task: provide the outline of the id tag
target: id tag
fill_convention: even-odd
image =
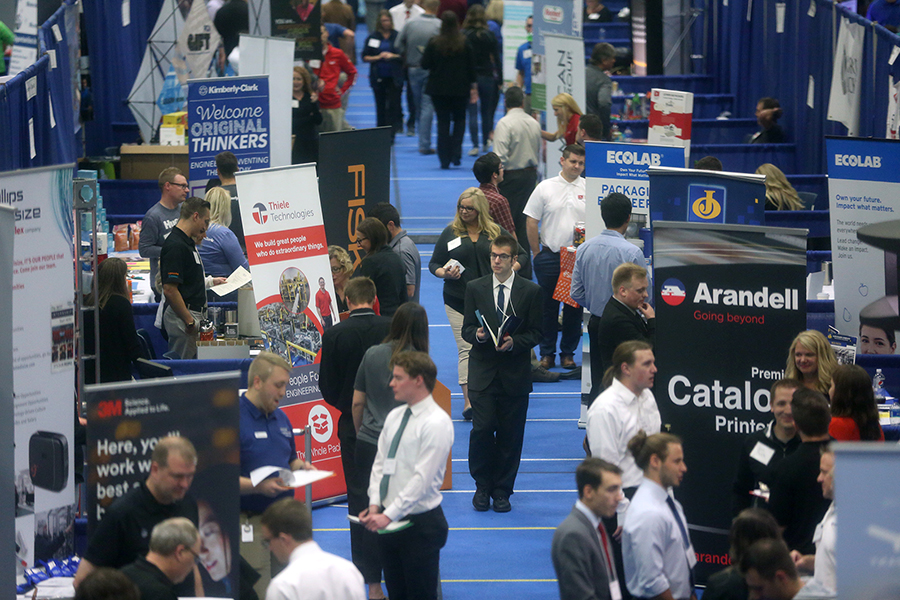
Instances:
[[[690,568],[693,569],[697,563],[696,555],[692,547],[690,547],[685,550],[686,557]]]
[[[201,260],[199,256],[198,252],[194,251],[194,253],[193,253],[196,264],[202,264]]]
[[[396,471],[396,459],[385,459],[383,470],[383,475],[394,475]]]
[[[757,442],[750,454],[750,457],[764,465],[768,465],[775,452],[776,451],[761,442]]]
[[[254,435],[256,439],[267,439],[268,435],[266,431],[256,431],[255,430]]]
[[[299,108],[299,100],[293,99],[292,102],[292,108]]]
[[[451,251],[461,246],[462,240],[461,236],[456,238],[448,242],[447,247],[447,251]]]
[[[252,543],[254,539],[253,530],[253,525],[249,524],[243,524],[241,527],[241,542]]]
[[[610,595],[611,600],[622,600],[621,590],[617,580],[609,581]]]
[[[373,38],[369,40],[368,45],[370,48],[376,49],[380,47],[381,45],[381,41],[376,38]]]

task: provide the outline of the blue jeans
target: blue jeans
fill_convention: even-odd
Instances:
[[[424,152],[431,149],[431,135],[434,110],[430,96],[424,92],[428,79],[428,70],[410,66],[408,70],[408,79],[414,98],[415,108],[417,112],[416,125],[419,141],[419,151]]]
[[[556,345],[558,330],[559,301],[552,298],[560,273],[560,255],[544,248],[533,260],[533,269],[539,284],[542,289],[543,301],[542,330],[542,339],[540,343],[540,357],[554,357],[556,352]],[[573,356],[581,340],[582,318],[583,309],[579,307],[574,307],[563,303],[562,335],[559,346],[559,356]]]
[[[497,87],[493,76],[486,76],[478,75],[477,84],[479,99],[479,103],[468,103],[467,110],[470,136],[474,147],[479,147],[478,132],[478,116],[480,112],[482,121],[481,125],[482,139],[482,145],[487,145],[494,127],[493,118],[497,103],[496,99]]]

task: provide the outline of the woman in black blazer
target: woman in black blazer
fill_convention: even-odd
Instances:
[[[292,112],[292,132],[293,136],[292,151],[292,164],[303,164],[318,161],[318,133],[315,127],[321,124],[323,119],[317,103],[317,94],[312,91],[311,77],[308,71],[303,67],[293,67]]]
[[[402,59],[395,46],[398,34],[393,28],[393,21],[389,10],[380,10],[376,30],[365,41],[362,58],[370,67],[370,83],[375,97],[377,126],[391,126],[393,134],[402,129],[401,93],[403,82]]]
[[[406,284],[406,273],[402,258],[387,245],[389,234],[384,225],[377,219],[370,217],[361,221],[357,227],[357,243],[367,253],[358,267],[354,276],[368,276],[376,285],[376,295],[380,315],[391,317],[400,305],[408,300]]]

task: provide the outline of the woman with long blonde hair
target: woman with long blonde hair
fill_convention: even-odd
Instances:
[[[832,381],[832,375],[838,364],[835,354],[827,339],[821,332],[814,330],[807,330],[797,334],[790,347],[784,377],[797,379],[803,382],[805,387],[818,391],[828,396]]]
[[[765,210],[800,210],[804,209],[804,205],[795,189],[790,183],[782,171],[776,166],[770,163],[766,163],[759,166],[755,173],[765,175],[766,195],[766,201]]]
[[[210,224],[206,232],[206,237],[197,247],[206,275],[214,277],[228,277],[240,266],[249,271],[249,264],[241,249],[240,244],[235,234],[229,227],[232,220],[230,192],[221,187],[214,187],[207,192],[205,198],[210,204]],[[219,296],[213,292],[207,291],[208,301],[237,301],[237,290],[225,296]]]
[[[553,98],[551,102],[551,106],[557,121],[557,131],[553,132],[543,131],[542,136],[545,140],[553,141],[564,138],[567,146],[576,143],[576,139],[580,118],[583,113],[574,98],[569,93],[560,93]]]

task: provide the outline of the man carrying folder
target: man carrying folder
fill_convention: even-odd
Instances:
[[[532,348],[541,341],[542,289],[536,284],[515,274],[513,268],[518,245],[515,239],[507,235],[501,235],[493,240],[490,255],[492,274],[470,281],[466,290],[462,337],[472,345],[469,364],[469,390],[473,411],[473,426],[469,442],[469,470],[477,485],[472,503],[477,511],[487,511],[493,498],[494,512],[507,512],[511,510],[509,498],[512,493],[521,455],[529,396],[532,386],[530,357]]]

